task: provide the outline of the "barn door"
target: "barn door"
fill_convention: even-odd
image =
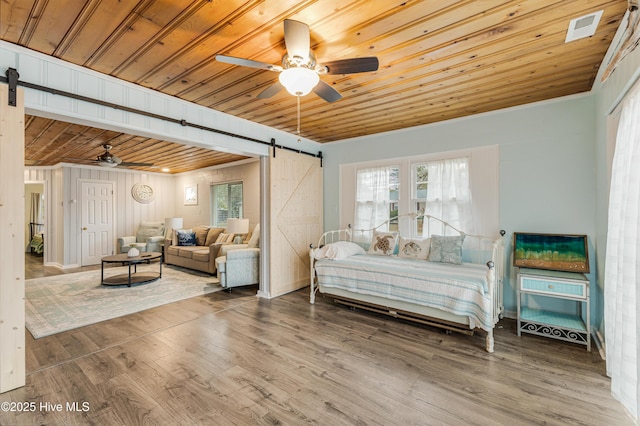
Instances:
[[[271,154],[269,168],[270,238],[269,242],[270,258],[270,296],[275,297],[309,285],[309,243],[316,243],[323,230],[323,191],[322,170],[319,159],[308,155],[277,149],[275,157]]]

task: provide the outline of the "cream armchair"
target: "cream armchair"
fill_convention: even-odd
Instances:
[[[245,244],[231,244],[220,247],[219,256],[215,260],[218,278],[222,287],[226,289],[259,283],[259,261],[260,257],[259,240],[259,223],[253,231],[250,240]]]
[[[142,252],[163,252],[164,232],[165,234],[164,222],[160,221],[156,222],[152,221],[143,221],[139,226],[135,236],[126,236],[118,238],[118,244],[121,253],[126,253],[131,247],[135,247]]]

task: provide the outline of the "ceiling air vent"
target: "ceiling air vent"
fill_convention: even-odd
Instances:
[[[567,32],[565,43],[594,35],[603,12],[602,10],[571,20]]]

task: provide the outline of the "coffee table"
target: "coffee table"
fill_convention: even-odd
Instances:
[[[130,287],[132,284],[145,283],[157,280],[162,277],[162,254],[159,252],[142,252],[139,256],[130,257],[125,253],[103,257],[101,260],[101,284],[113,286],[118,285],[126,285]],[[104,278],[104,266],[111,263],[119,263],[123,266],[128,266],[128,273],[120,274]],[[159,272],[145,272],[137,273],[137,264],[150,264],[152,260],[159,259]]]

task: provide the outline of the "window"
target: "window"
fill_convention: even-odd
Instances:
[[[345,228],[350,225],[355,229],[361,228],[370,229],[397,214],[400,218],[397,225],[399,231],[405,237],[437,234],[441,231],[434,226],[424,230],[422,221],[413,221],[407,216],[411,213],[421,214],[425,212],[435,217],[445,220],[464,232],[495,236],[500,229],[498,224],[499,212],[498,193],[499,150],[497,145],[448,152],[341,164],[340,173],[338,223],[331,223],[332,215],[327,217],[329,227]],[[363,197],[364,177],[376,171],[382,175],[378,180],[387,184],[388,210],[384,216],[363,223],[362,207],[367,197]],[[389,172],[388,183],[384,170],[394,170]],[[375,199],[369,197],[370,203]]]
[[[211,223],[216,227],[226,227],[228,218],[243,218],[243,186],[242,182],[232,182],[234,183],[215,184],[211,186],[211,196],[212,204],[211,208],[212,214]]]
[[[355,229],[371,229],[398,215],[399,201],[399,166],[387,166],[383,167],[361,169],[357,169],[356,186]],[[354,239],[365,241],[370,239],[370,232],[360,235],[354,235]],[[385,228],[379,230],[397,230],[397,223],[393,223]]]
[[[469,162],[467,157],[416,163],[412,164],[412,185],[411,212],[430,215],[444,219],[454,227],[473,233],[473,225],[471,209],[471,194],[469,178]],[[442,229],[423,230],[423,219],[417,219],[416,228],[418,236],[427,233],[442,233]]]

